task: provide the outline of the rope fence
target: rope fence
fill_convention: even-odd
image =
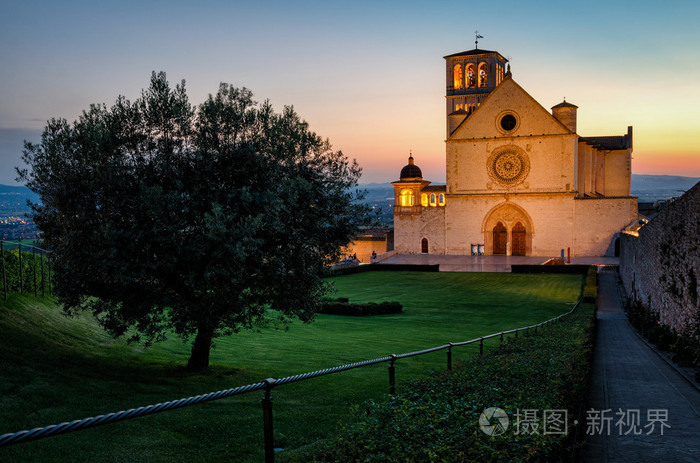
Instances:
[[[284,377],[279,379],[269,378],[256,383],[216,392],[181,399],[78,420],[0,435],[0,447],[48,437],[157,413],[221,399],[254,391],[263,390],[264,394],[262,399],[265,459],[266,463],[274,463],[274,445],[271,391],[274,387],[359,368],[388,362],[389,394],[394,396],[396,392],[395,366],[396,360],[418,356],[443,350],[447,351],[447,369],[452,371],[452,351],[456,347],[479,343],[479,355],[484,353],[484,340],[499,337],[502,343],[504,336],[512,334],[516,337],[521,333],[529,334],[531,329],[536,333],[537,329],[552,323],[560,322],[562,318],[574,312],[583,299],[579,298],[570,311],[537,324],[500,332],[462,342],[449,343],[422,350],[400,354],[391,354],[386,356]]]

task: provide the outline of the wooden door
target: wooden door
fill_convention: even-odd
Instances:
[[[499,221],[493,230],[493,254],[506,254],[507,231],[505,226]]]
[[[526,255],[526,230],[524,226],[518,221],[514,226],[512,230],[512,255],[517,255],[522,256]]]
[[[423,253],[427,253],[429,252],[428,245],[428,240],[425,238],[423,238],[421,242],[421,252]]]

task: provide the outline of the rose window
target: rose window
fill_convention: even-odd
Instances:
[[[526,155],[518,150],[512,149],[501,150],[492,154],[489,159],[487,166],[490,176],[498,183],[502,185],[509,186],[516,185],[525,179],[529,171],[529,161]]]

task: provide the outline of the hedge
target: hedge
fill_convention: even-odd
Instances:
[[[379,303],[349,303],[347,298],[337,298],[339,299],[323,301],[320,309],[318,313],[335,315],[364,316],[391,314],[402,313],[402,305],[398,302],[389,302],[387,301]]]
[[[328,277],[332,277],[345,275],[369,271],[402,271],[425,272],[439,272],[439,265],[435,264],[431,265],[395,264],[373,263],[371,264],[364,264],[360,265],[331,268],[328,268],[327,275]]]
[[[597,267],[593,266],[588,266],[586,277],[584,284],[583,297],[584,302],[595,303],[597,302],[597,296],[598,292],[597,285]]]
[[[337,437],[319,441],[286,453],[284,460],[288,462],[377,462],[562,461],[571,459],[577,429],[582,436],[586,420],[582,416],[589,384],[595,327],[593,304],[583,304],[560,324],[549,326],[530,336],[511,337],[495,349],[462,362],[455,370],[435,372],[429,378],[398,384],[399,395],[385,397],[385,401],[370,401],[354,409],[357,422],[343,425]],[[537,410],[541,418],[545,410],[567,410],[568,434],[545,434],[541,431],[536,433],[514,433],[516,414],[525,410]],[[511,424],[503,435],[490,436],[481,431],[478,419],[487,407],[499,407],[508,413]]]
[[[511,273],[545,273],[568,274],[584,274],[589,270],[590,266],[588,265],[575,264],[553,265],[545,265],[517,264],[511,266]]]

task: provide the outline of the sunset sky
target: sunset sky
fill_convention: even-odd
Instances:
[[[37,141],[48,118],[61,117],[74,121],[92,102],[112,104],[120,93],[134,100],[148,84],[151,71],[165,71],[172,85],[185,78],[190,101],[198,105],[223,82],[250,88],[258,101],[269,99],[277,110],[291,104],[315,131],[363,166],[362,183],[395,181],[411,149],[426,180],[445,182],[445,55],[474,48],[474,30],[483,35],[478,48],[497,51],[510,60],[514,79],[548,110],[564,98],[578,106],[578,132],[583,136],[623,135],[631,124],[634,128],[633,173],[700,176],[700,15],[700,2],[669,0],[665,2],[611,0],[583,2],[540,1],[460,2],[362,1],[135,1],[0,1],[0,184],[15,184],[13,167],[20,163],[22,140]]]

